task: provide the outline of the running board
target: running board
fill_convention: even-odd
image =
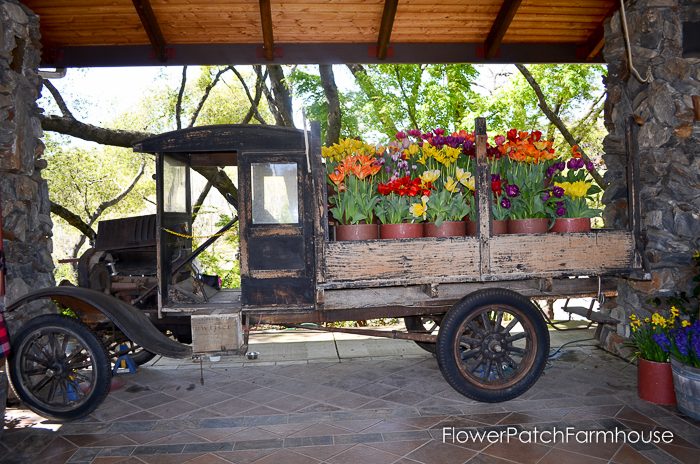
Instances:
[[[578,306],[567,306],[562,308],[563,311],[581,316],[586,318],[594,322],[602,324],[611,324],[615,325],[620,323],[620,321],[611,317],[604,315],[598,311],[593,311],[586,307]]]

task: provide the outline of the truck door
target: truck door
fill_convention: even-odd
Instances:
[[[241,297],[243,306],[283,306],[291,308],[310,307],[314,305],[314,247],[312,201],[313,194],[311,176],[307,168],[307,160],[304,151],[254,152],[242,153],[239,159],[239,202],[241,254]]]

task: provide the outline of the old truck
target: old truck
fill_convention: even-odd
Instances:
[[[189,128],[154,136],[134,145],[134,151],[155,155],[157,214],[101,223],[96,244],[79,262],[80,286],[62,286],[35,291],[8,305],[8,312],[45,300],[66,314],[49,314],[34,318],[13,335],[9,371],[14,390],[26,405],[39,414],[59,420],[78,419],[95,409],[108,393],[112,370],[110,362],[126,345],[141,362],[153,354],[181,358],[210,353],[245,353],[249,327],[259,323],[290,325],[313,323],[326,330],[353,330],[372,335],[412,340],[434,353],[446,381],[461,394],[480,401],[497,402],[517,397],[533,385],[543,371],[550,347],[545,315],[532,300],[598,296],[615,294],[614,277],[628,275],[642,265],[636,248],[635,189],[630,189],[631,230],[603,230],[573,234],[491,235],[489,172],[485,161],[486,139],[485,120],[477,119],[477,182],[478,230],[476,236],[389,240],[335,241],[328,219],[326,171],[322,161],[319,124],[303,130],[277,127],[232,125]],[[237,166],[239,198],[227,197],[239,213],[215,235],[193,250],[191,170],[215,175],[226,166]],[[219,289],[205,283],[192,263],[198,254],[239,221],[241,288]],[[405,318],[407,331],[326,328],[322,323],[370,319],[379,317]],[[588,310],[588,315],[604,323],[610,321]],[[630,185],[634,185],[634,169],[630,169]]]

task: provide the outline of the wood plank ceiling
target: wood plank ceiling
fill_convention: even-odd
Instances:
[[[604,20],[615,11],[618,0],[342,0],[21,0],[40,16],[44,65],[69,66],[253,63],[439,62],[601,62]]]

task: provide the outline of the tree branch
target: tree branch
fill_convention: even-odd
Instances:
[[[362,90],[369,99],[377,116],[382,124],[384,132],[392,137],[398,132],[395,124],[387,115],[384,109],[380,98],[382,94],[377,89],[371,81],[364,67],[360,64],[347,64],[347,66],[355,78],[358,84]]]
[[[253,116],[262,124],[267,124],[259,112],[259,104],[262,94],[262,87],[264,86],[264,82],[267,77],[267,72],[263,75],[261,71],[261,67],[259,65],[255,65],[256,79],[256,90],[255,97],[251,96],[249,89],[242,75],[234,68],[233,71],[240,82],[251,105],[247,113],[244,117],[241,123],[244,124],[248,124]]]
[[[137,142],[154,134],[144,132],[107,129],[80,122],[74,119],[57,116],[41,116],[40,119],[44,130],[57,132],[102,144],[130,148]],[[237,201],[238,195],[237,189],[225,172],[215,167],[193,167],[194,170],[204,176],[207,180],[212,182],[213,187],[220,191],[223,196],[230,195]]]
[[[178,94],[175,109],[175,113],[176,125],[178,130],[182,128],[181,119],[182,108],[182,104],[183,96],[186,84],[187,76],[187,65],[183,65],[181,83]]]
[[[338,143],[340,136],[342,117],[337,86],[335,82],[332,65],[327,64],[323,64],[319,66],[320,79],[322,87],[328,103],[328,108],[327,127],[325,143],[328,146]]]
[[[205,89],[204,93],[197,106],[193,114],[188,127],[193,127],[211,91],[218,82],[223,74],[229,70],[235,69],[233,66],[228,66],[218,71],[215,77]]]
[[[42,79],[43,84],[49,91],[53,97],[59,108],[63,116],[72,118],[74,117],[68,108],[65,102],[60,93],[52,83],[47,79]]]
[[[91,240],[94,240],[96,236],[96,232],[86,223],[82,219],[82,218],[61,205],[51,201],[50,204],[50,209],[51,213],[55,214],[65,220],[67,223],[75,228]]]
[[[525,78],[534,91],[538,99],[540,108],[551,122],[553,123],[562,134],[567,142],[572,146],[577,145],[577,141],[573,136],[559,117],[549,108],[544,95],[539,85],[527,68],[521,64],[516,64],[516,66]],[[605,190],[606,186],[602,176],[595,170],[590,173],[601,189]],[[584,160],[590,162],[590,158],[585,153],[581,147],[579,150]]]
[[[193,224],[202,206],[212,187],[212,182],[207,182],[201,192],[192,208],[192,222]]]
[[[285,82],[285,76],[281,65],[266,65],[271,85],[271,92],[267,92],[266,95],[270,104],[276,108],[275,117],[278,125],[289,127],[294,127],[292,108],[292,97],[290,91]]]

